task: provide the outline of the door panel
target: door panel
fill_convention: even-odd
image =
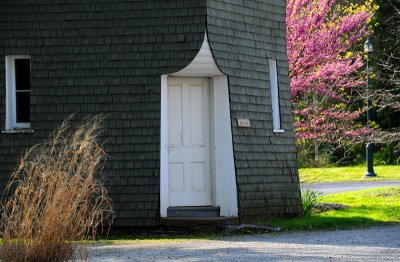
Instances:
[[[189,121],[190,125],[187,130],[190,132],[190,139],[191,137],[190,146],[205,146],[205,132],[204,127],[205,127],[204,123],[205,119],[204,112],[205,111],[204,106],[205,101],[204,100],[204,90],[203,86],[191,86],[190,89],[190,117]]]
[[[204,175],[203,175],[205,172],[205,164],[203,163],[191,163],[192,178],[191,189],[194,192],[201,192],[205,190],[206,188],[206,180]]]
[[[168,146],[169,168],[169,195],[170,206],[198,206],[211,205],[211,183],[210,160],[210,133],[209,100],[209,88],[208,79],[204,78],[169,78],[168,83],[169,144]]]
[[[171,179],[170,187],[170,191],[173,192],[184,192],[184,187],[185,189],[184,182],[185,184],[184,175],[184,163],[172,163],[169,165],[170,181]]]
[[[182,102],[182,86],[180,85],[168,86],[169,93],[168,97],[169,109],[169,114],[173,117],[169,117],[169,145],[172,147],[178,147],[181,143],[183,129],[182,123],[183,119]]]

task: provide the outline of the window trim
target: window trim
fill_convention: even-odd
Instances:
[[[6,77],[6,118],[5,127],[6,131],[23,130],[30,129],[30,122],[16,122],[16,90],[15,67],[15,59],[27,59],[31,60],[31,57],[28,55],[5,55]]]
[[[279,91],[278,74],[277,59],[275,59],[269,58],[269,71],[270,75],[271,95],[272,116],[273,118],[273,132],[278,133],[280,133],[285,132],[284,131],[281,126],[280,106]]]

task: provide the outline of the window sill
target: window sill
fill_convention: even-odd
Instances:
[[[34,130],[30,129],[12,129],[10,130],[5,130],[1,131],[1,133],[6,134],[30,134],[34,133]]]
[[[274,129],[273,132],[276,133],[283,133],[286,132],[282,129]]]

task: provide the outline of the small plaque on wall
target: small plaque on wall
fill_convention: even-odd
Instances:
[[[241,127],[247,127],[247,128],[251,126],[250,121],[249,119],[238,119],[238,126]]]

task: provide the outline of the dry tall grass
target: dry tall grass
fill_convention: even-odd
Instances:
[[[87,119],[75,129],[71,128],[69,119],[65,121],[53,134],[49,140],[28,150],[21,160],[18,170],[13,173],[6,190],[11,196],[4,204],[2,214],[2,232],[3,244],[1,248],[1,255],[2,261],[65,261],[86,258],[86,246],[81,242],[77,243],[76,240],[84,240],[96,236],[98,228],[102,228],[104,219],[112,219],[111,203],[106,190],[95,176],[101,170],[106,154],[96,142],[102,117],[96,116]]]

